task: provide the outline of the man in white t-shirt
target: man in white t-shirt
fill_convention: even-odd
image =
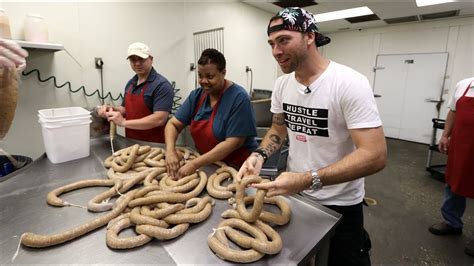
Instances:
[[[267,190],[267,196],[288,195],[303,192],[316,201],[342,214],[342,219],[331,240],[329,254],[329,265],[370,265],[369,251],[371,246],[369,237],[363,226],[363,217],[362,204],[364,196],[364,176],[370,175],[384,168],[386,159],[386,145],[382,125],[370,85],[366,77],[352,69],[324,58],[318,51],[318,47],[329,43],[330,39],[319,32],[313,15],[301,8],[284,8],[271,19],[268,28],[268,42],[272,49],[272,53],[285,75],[278,78],[273,89],[271,111],[273,115],[272,125],[258,149],[248,158],[239,171],[237,179],[249,174],[259,174],[262,165],[267,158],[281,146],[285,138],[289,139],[289,153],[286,172],[279,175],[275,181],[250,186]]]
[[[474,87],[474,76],[463,80],[457,83],[456,88],[448,105],[449,108],[443,133],[439,143],[439,150],[444,153],[448,154],[448,161],[445,175],[446,183],[443,203],[441,210],[443,221],[433,225],[428,230],[435,235],[458,235],[462,234],[463,224],[462,219],[466,206],[466,197],[474,198],[474,175],[472,169],[474,162]],[[465,253],[474,257],[474,240],[470,240],[465,247]]]

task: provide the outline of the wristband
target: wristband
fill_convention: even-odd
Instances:
[[[254,149],[254,152],[262,156],[265,163],[267,161],[268,157],[268,156],[264,150],[260,149],[256,149],[255,151]]]
[[[258,158],[260,158],[264,161],[262,162],[265,162],[265,160],[263,156],[259,153],[255,153],[255,151],[252,155]]]

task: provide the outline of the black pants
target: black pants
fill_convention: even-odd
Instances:
[[[363,225],[363,207],[362,202],[358,204],[349,206],[325,206],[327,207],[341,214],[342,214],[341,223],[335,228],[335,235],[331,238],[330,243],[328,265],[341,265],[345,266],[354,265],[371,265],[369,251],[371,248],[371,242],[368,234]]]

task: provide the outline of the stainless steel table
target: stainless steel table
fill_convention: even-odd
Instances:
[[[91,153],[89,157],[59,164],[52,164],[44,155],[0,184],[0,264],[10,264],[18,245],[21,234],[25,232],[32,232],[40,234],[49,234],[58,233],[89,221],[102,214],[92,213],[84,209],[72,207],[57,208],[47,205],[46,196],[48,192],[58,187],[83,179],[106,178],[106,170],[103,165],[104,159],[111,154],[108,138],[91,139]],[[53,247],[38,249],[21,246],[13,264],[55,264],[59,263],[112,264],[229,264],[214,255],[207,245],[207,237],[221,220],[220,214],[230,207],[226,200],[217,200],[211,215],[206,221],[199,224],[191,225],[187,232],[176,239],[165,241],[154,240],[141,247],[128,250],[112,250],[107,247],[105,241],[105,226],[76,239]],[[284,246],[279,254],[272,256],[265,255],[258,263],[270,265],[275,263],[288,265],[306,263],[315,253],[321,262],[327,257],[328,243],[341,216],[325,207],[315,204],[304,198],[297,196],[287,198],[293,213],[290,223],[276,229],[281,235]],[[61,198],[69,202],[86,206],[87,201],[107,188],[94,187],[79,190],[62,195]],[[116,150],[136,143],[119,137],[116,143]],[[128,236],[134,233],[129,229],[122,234]],[[209,173],[216,169],[207,166],[205,171]]]

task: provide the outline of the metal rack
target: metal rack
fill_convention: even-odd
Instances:
[[[444,130],[445,124],[445,120],[441,119],[433,118],[432,120],[433,124],[433,128],[430,146],[429,147],[426,165],[426,170],[430,172],[434,178],[445,181],[444,180],[446,167],[446,164],[439,164],[433,165],[432,162],[433,152],[439,152],[438,147],[436,143],[436,135],[438,129]]]

